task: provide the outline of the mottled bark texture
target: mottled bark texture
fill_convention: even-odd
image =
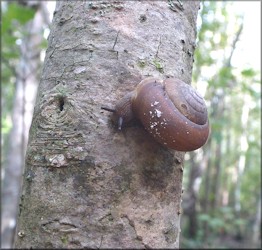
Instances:
[[[117,101],[148,75],[163,78],[174,76],[190,84],[196,35],[196,22],[199,2],[183,2],[183,6],[177,1],[64,1],[60,1],[57,5],[49,38],[49,43],[32,123],[27,153],[23,190],[21,197],[20,212],[15,247],[22,248],[174,248],[179,247],[180,217],[183,153],[165,149],[157,143],[139,126],[128,127],[119,132],[111,122],[110,114],[100,109],[103,104],[112,107]]]

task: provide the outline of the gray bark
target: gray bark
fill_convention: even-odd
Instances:
[[[113,106],[123,96],[147,76],[155,76],[163,79],[169,76],[174,76],[188,83],[191,82],[194,46],[196,35],[196,19],[200,2],[183,2],[183,9],[179,2],[155,1],[120,1],[66,2],[60,1],[57,5],[49,38],[49,44],[35,108],[28,146],[19,220],[15,247],[22,248],[143,248],[179,248],[181,191],[184,153],[166,149],[157,143],[139,126],[125,128],[122,132],[118,132],[111,122],[110,115],[100,109],[102,105]]]

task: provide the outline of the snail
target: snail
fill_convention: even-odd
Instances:
[[[112,112],[118,121],[118,129],[121,129],[126,124],[134,119],[138,119],[144,127],[155,139],[159,143],[169,148],[180,151],[193,151],[203,146],[207,141],[209,134],[209,124],[207,110],[204,99],[198,93],[194,88],[178,79],[172,78],[168,78],[163,81],[155,78],[146,78],[138,84],[134,91],[130,92],[119,101],[113,109],[105,107],[100,108]]]

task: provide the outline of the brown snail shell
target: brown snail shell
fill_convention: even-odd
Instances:
[[[199,148],[204,145],[208,138],[209,134],[209,126],[207,110],[205,103],[203,99],[194,88],[180,80],[173,78],[169,78],[163,81],[155,78],[146,78],[138,84],[135,90],[126,95],[116,106],[114,110],[105,109],[114,112],[118,120],[118,126],[121,130],[122,125],[130,121],[135,118],[140,120],[144,127],[155,139],[157,141],[166,147],[180,151],[191,151]]]
[[[160,143],[170,148],[180,151],[192,151],[204,145],[208,138],[209,132],[209,126],[206,106],[204,101],[196,91],[192,87],[177,79],[170,79],[165,80],[162,84],[160,80],[152,79],[145,79],[137,86],[135,95],[132,100],[132,108],[135,115],[142,123],[146,130]]]

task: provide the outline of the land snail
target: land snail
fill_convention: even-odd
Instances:
[[[138,119],[144,127],[154,138],[158,142],[168,148],[180,151],[193,151],[203,146],[207,141],[209,134],[209,124],[207,110],[204,99],[198,93],[194,88],[178,79],[172,78],[168,78],[163,81],[155,78],[146,78],[138,84],[134,91],[130,92],[119,101],[113,109],[105,107],[101,107],[102,109],[113,112],[118,122],[118,129],[121,129],[126,124],[134,119]]]

